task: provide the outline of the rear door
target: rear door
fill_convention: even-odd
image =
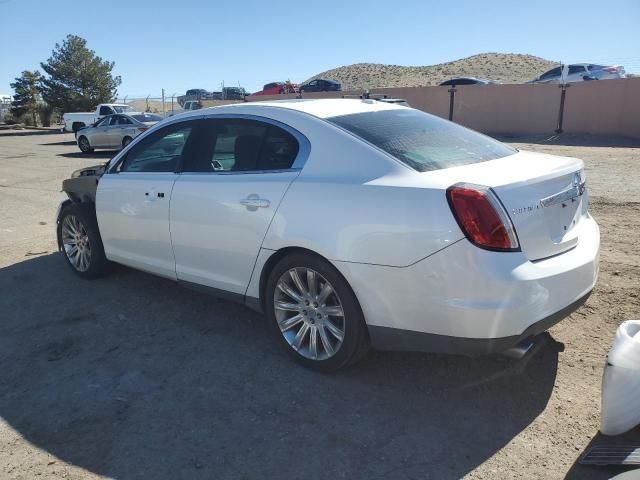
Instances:
[[[171,243],[169,225],[169,210],[171,193],[181,164],[189,154],[191,137],[199,120],[191,120],[174,123],[158,130],[131,148],[121,162],[100,178],[96,196],[96,213],[107,259],[166,277],[175,279],[175,264]]]
[[[171,220],[170,225],[178,279],[238,294],[245,294],[260,247],[276,211],[291,182],[296,178],[309,147],[304,147],[306,139],[288,127],[265,121],[241,118],[207,119],[193,163],[186,165],[175,184],[171,201]]]

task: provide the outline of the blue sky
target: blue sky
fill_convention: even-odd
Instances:
[[[625,65],[628,72],[640,73],[640,0],[469,1],[441,2],[413,1],[362,1],[320,2],[266,0],[220,1],[110,0],[106,1],[0,0],[0,46],[0,93],[10,93],[9,83],[24,69],[35,69],[48,58],[55,44],[71,33],[84,37],[97,54],[116,63],[114,72],[123,78],[118,96],[158,96],[163,87],[169,95],[191,88],[219,89],[220,84],[241,85],[253,92],[269,81],[290,79],[299,83],[317,73],[334,67],[360,62],[387,63],[405,65],[426,65],[444,62],[483,52],[527,53],[565,62],[590,61]]]

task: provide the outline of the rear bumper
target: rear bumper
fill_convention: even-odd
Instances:
[[[465,238],[412,265],[403,268],[340,262],[334,263],[349,282],[360,302],[373,344],[376,348],[476,354],[490,353],[508,349],[522,339],[541,332],[568,315],[584,301],[595,285],[598,273],[600,239],[598,226],[590,216],[581,219],[578,245],[571,250],[547,259],[530,262],[522,252],[493,252],[477,248]]]
[[[427,352],[466,355],[471,356],[478,356],[504,352],[526,339],[544,332],[579,308],[587,299],[591,292],[561,310],[531,325],[522,334],[507,337],[493,338],[473,338],[457,337],[397,329],[388,327],[372,326],[368,328],[373,348],[381,350]]]

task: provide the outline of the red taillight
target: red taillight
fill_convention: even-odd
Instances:
[[[604,68],[603,70],[609,73],[610,73],[614,74],[619,72],[618,69],[619,68],[611,67],[606,67],[608,68]]]
[[[467,184],[458,184],[448,188],[446,194],[452,212],[463,232],[471,242],[482,248],[503,251],[512,251],[519,250],[519,243],[514,228],[508,215],[501,203],[491,189],[483,186]]]
[[[143,132],[147,130],[149,128],[147,127],[140,127],[137,129],[141,132]]]

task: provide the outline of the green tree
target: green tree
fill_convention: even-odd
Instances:
[[[11,110],[11,114],[16,118],[20,117],[26,114],[31,115],[32,119],[33,125],[37,127],[37,118],[38,106],[41,101],[39,87],[39,83],[41,79],[41,74],[37,71],[30,71],[24,70],[20,77],[15,77],[15,82],[10,84],[14,92]]]
[[[121,77],[111,75],[115,63],[107,61],[96,55],[94,51],[87,48],[85,39],[74,35],[68,35],[61,45],[56,44],[51,56],[46,63],[41,63],[42,68],[48,76],[43,78],[41,82],[42,96],[47,103],[60,112],[73,111],[92,110],[100,103],[112,102],[117,97],[117,88],[121,82]]]

